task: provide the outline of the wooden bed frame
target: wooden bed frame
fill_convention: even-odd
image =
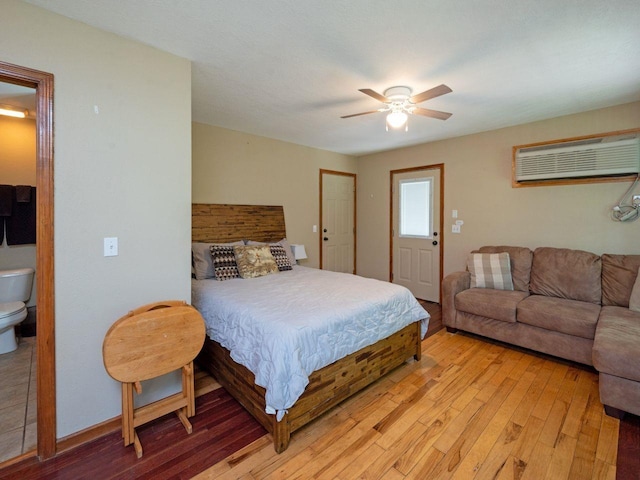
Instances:
[[[328,410],[372,383],[393,369],[403,364],[412,356],[418,361],[421,357],[420,322],[415,322],[392,335],[341,359],[311,374],[306,390],[278,423],[274,415],[265,413],[265,390],[254,383],[254,376],[248,369],[232,360],[229,351],[208,337],[197,359],[198,363],[215,377],[221,385],[253,415],[272,436],[276,452],[281,453],[288,447],[291,434]],[[276,242],[286,237],[283,206],[257,206],[210,204],[192,204],[192,241],[198,242],[224,243],[243,239],[270,242]]]

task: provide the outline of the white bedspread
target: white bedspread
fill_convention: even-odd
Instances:
[[[281,419],[287,409],[294,404],[307,386],[309,374],[339,359],[392,334],[413,322],[423,319],[422,336],[426,333],[429,316],[406,287],[353,275],[296,266],[291,270],[252,279],[214,280],[192,280],[192,303],[201,313],[206,321],[208,335],[230,351],[231,357],[254,373],[256,383],[266,389],[266,411]]]

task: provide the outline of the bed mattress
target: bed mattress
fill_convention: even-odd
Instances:
[[[422,320],[422,336],[427,331],[429,316],[406,287],[353,275],[296,266],[292,270],[250,279],[214,280],[192,280],[192,303],[204,317],[208,336],[229,350],[233,360],[249,369],[254,374],[256,384],[265,388],[266,412],[277,416],[278,421],[303,393],[311,373],[347,355],[387,337],[411,323]]]

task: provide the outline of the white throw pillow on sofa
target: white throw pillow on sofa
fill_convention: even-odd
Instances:
[[[467,268],[471,275],[471,288],[485,288],[503,290],[514,290],[513,282],[512,278],[509,254],[505,252],[501,253],[473,253],[469,255],[467,262]]]

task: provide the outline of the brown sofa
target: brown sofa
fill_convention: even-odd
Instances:
[[[608,414],[618,416],[627,411],[640,416],[640,314],[629,309],[629,300],[640,266],[640,255],[597,255],[584,251],[543,247],[532,251],[525,247],[498,246],[479,248],[478,253],[508,253],[514,290],[499,290],[488,288],[470,288],[471,275],[468,271],[451,273],[443,280],[443,322],[450,332],[462,330],[595,367],[599,371],[600,396]]]

